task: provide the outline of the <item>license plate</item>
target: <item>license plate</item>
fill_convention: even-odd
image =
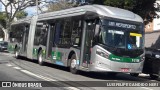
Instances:
[[[128,68],[121,68],[120,71],[123,72],[129,72],[131,70]]]

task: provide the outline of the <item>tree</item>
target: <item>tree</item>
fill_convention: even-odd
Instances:
[[[56,11],[69,8],[73,7],[73,6],[76,4],[72,2],[72,3],[69,2],[65,0],[60,0],[57,2],[53,2],[53,1],[48,3],[48,7],[47,5],[48,9],[47,11],[49,12],[52,11]]]
[[[2,27],[6,28],[6,17],[4,16],[6,16],[4,12],[0,12],[0,27]],[[2,28],[0,28],[0,38],[3,38],[4,36],[4,34]]]
[[[29,14],[27,12],[23,11],[19,11],[18,13],[17,11],[16,18],[19,19],[24,18]]]
[[[156,0],[136,0],[136,6],[131,10],[134,12],[140,15],[144,20],[149,21],[149,22],[153,20],[154,16],[156,15],[155,10],[154,4]]]
[[[88,4],[94,1],[92,0],[61,0],[55,1],[54,0],[47,2],[48,4],[47,9],[48,7],[48,11],[46,12],[55,11],[66,9],[73,7],[76,7]]]
[[[4,14],[5,12],[6,17],[5,22],[6,20],[6,27],[5,27],[2,25],[0,25],[0,28],[3,30],[5,38],[4,36],[4,39],[6,41],[8,41],[9,37],[9,33],[11,24],[14,19],[16,16],[16,15],[18,12],[23,10],[30,6],[30,3],[34,2],[31,0],[6,0],[8,1],[4,0],[0,0],[0,4],[1,2],[2,4],[5,8]]]
[[[154,4],[156,0],[94,0],[93,3],[94,4],[104,4],[104,5],[116,7],[129,10],[139,15],[144,19],[151,20],[155,14],[154,11],[155,11],[154,6]]]
[[[48,5],[48,10],[50,11],[54,11],[68,8],[76,6],[79,6],[80,3],[82,3],[82,1],[85,1],[91,4],[97,4],[111,6],[120,8],[129,10],[141,16],[143,19],[152,20],[153,16],[154,18],[155,13],[154,13],[155,11],[154,4],[156,0],[60,0],[57,2],[53,2]],[[71,3],[68,3],[69,2]]]

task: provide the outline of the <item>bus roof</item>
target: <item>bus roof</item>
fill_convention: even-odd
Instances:
[[[58,11],[46,13],[38,15],[38,20],[44,20],[58,18],[67,17],[81,15],[85,14],[87,12],[91,12],[96,13],[100,16],[104,16],[112,18],[116,18],[121,19],[132,21],[141,22],[143,22],[143,19],[138,15],[133,13],[133,12],[126,10],[114,7],[107,6],[101,5],[86,5],[84,6],[76,7],[68,9]]]
[[[12,23],[12,25],[14,25],[22,23],[30,23],[32,18],[33,17],[29,17],[21,19],[20,19],[15,22]]]

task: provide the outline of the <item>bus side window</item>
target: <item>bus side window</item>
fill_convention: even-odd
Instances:
[[[34,41],[34,45],[39,45],[41,40],[41,30],[43,23],[44,22],[38,22],[36,26],[35,34]]]
[[[60,40],[61,27],[61,24],[58,22],[56,25],[56,30],[55,39],[54,42],[55,40],[55,45],[59,44]],[[53,43],[53,45],[54,45],[54,44]]]
[[[73,27],[72,31],[71,40],[72,44],[76,43],[79,47],[81,43],[81,39],[80,39],[82,31],[82,21],[80,20],[76,20],[74,21],[73,22]]]
[[[70,45],[71,37],[71,19],[70,18],[66,18],[64,21],[64,26],[62,34],[62,44],[67,45],[65,46]]]

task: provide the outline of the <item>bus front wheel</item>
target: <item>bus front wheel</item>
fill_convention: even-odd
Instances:
[[[43,65],[44,64],[43,60],[42,51],[40,51],[38,55],[38,61],[39,65]]]
[[[76,68],[76,55],[74,53],[71,58],[70,65],[70,72],[74,74],[77,74],[78,72],[78,70]]]
[[[15,58],[18,59],[20,58],[18,49],[16,47],[14,54],[15,52]]]
[[[159,78],[159,76],[152,74],[150,74],[151,79],[154,79],[155,80]]]
[[[139,73],[130,73],[131,76],[138,77]]]

